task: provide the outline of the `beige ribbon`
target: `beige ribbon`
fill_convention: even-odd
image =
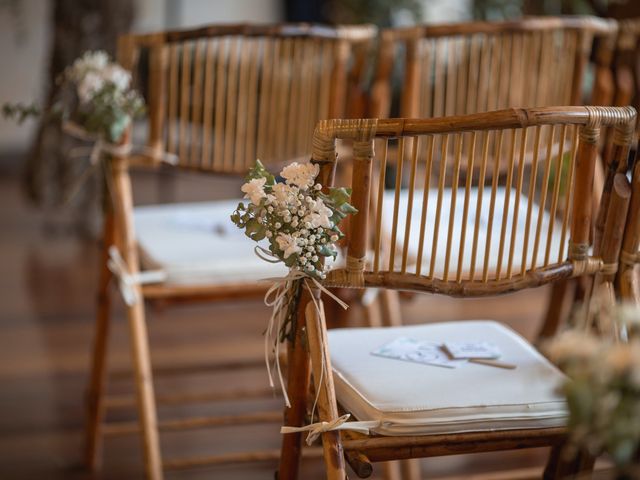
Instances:
[[[287,307],[287,294],[290,293],[296,281],[303,280],[303,286],[311,293],[314,286],[334,300],[343,308],[347,309],[348,305],[322,285],[318,280],[300,271],[290,270],[289,274],[284,277],[270,278],[264,280],[274,282],[266,293],[264,299],[264,304],[273,309],[265,334],[264,344],[265,348],[265,359],[270,387],[275,388],[269,355],[273,355],[275,368],[287,408],[291,406],[280,363],[280,352],[281,344],[279,334],[286,319]],[[281,261],[269,251],[261,247],[256,247],[255,252],[257,256],[272,263],[277,263]],[[312,300],[319,316],[323,315],[322,311],[312,294]]]
[[[319,422],[300,427],[282,426],[280,432],[284,434],[304,432],[309,432],[306,438],[307,445],[312,445],[314,441],[324,433],[331,431],[349,430],[369,435],[370,429],[380,426],[380,421],[360,421],[346,422],[350,418],[350,414],[345,414],[334,420],[327,422]]]
[[[62,125],[63,132],[77,139],[88,142],[94,142],[90,148],[80,147],[72,148],[69,154],[72,157],[81,157],[88,156],[89,160],[89,166],[81,173],[72,186],[66,200],[67,202],[76,195],[82,185],[93,172],[98,165],[103,153],[121,157],[131,154],[134,149],[130,141],[122,144],[116,144],[105,141],[102,135],[95,134],[90,132],[75,122],[65,121]],[[178,159],[177,155],[167,152],[160,153],[147,147],[135,147],[135,150],[149,156],[154,159],[173,165],[178,164]]]
[[[129,306],[134,306],[140,299],[139,291],[136,287],[144,284],[157,283],[165,281],[167,276],[166,272],[158,270],[154,271],[146,271],[134,273],[130,273],[126,263],[115,245],[109,248],[109,259],[107,264],[109,269],[118,281],[119,289],[125,302]]]

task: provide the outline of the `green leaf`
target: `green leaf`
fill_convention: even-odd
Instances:
[[[286,266],[290,268],[297,264],[298,260],[298,259],[297,255],[293,254],[288,257],[289,258],[284,259],[284,262]]]
[[[345,203],[341,205],[340,210],[348,214],[357,214],[358,212],[358,210],[350,204],[345,202]]]
[[[331,247],[327,245],[322,245],[319,251],[320,255],[324,256],[325,257],[333,257],[334,261],[337,256],[337,251]]]
[[[121,114],[117,117],[116,117],[109,127],[109,137],[111,142],[117,142],[121,139],[123,134],[130,123],[131,119],[129,115]]]
[[[329,189],[329,198],[336,208],[338,208],[344,203],[349,201],[351,194],[351,190],[343,187],[334,187]]]
[[[264,166],[260,161],[261,160],[256,160],[256,163],[253,168],[251,168],[247,177],[247,181],[254,179],[266,178],[266,185],[270,186],[275,184],[275,178]]]

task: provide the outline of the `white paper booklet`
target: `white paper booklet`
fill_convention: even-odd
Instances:
[[[497,359],[501,357],[501,350],[495,345],[488,342],[445,342],[442,346],[452,359]]]
[[[452,360],[442,349],[440,344],[427,341],[422,341],[405,337],[399,337],[371,352],[372,355],[430,365],[438,366],[448,368],[455,368],[466,361],[463,360]]]

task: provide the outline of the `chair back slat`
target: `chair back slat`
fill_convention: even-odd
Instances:
[[[305,25],[261,26],[234,25],[209,27],[192,30],[128,36],[138,62],[133,69],[148,73],[147,92],[150,123],[146,144],[159,154],[164,150],[177,156],[179,167],[223,173],[244,173],[257,157],[265,163],[281,163],[305,157],[310,153],[313,128],[319,119],[344,116],[348,111],[346,94],[348,80],[360,82],[360,78],[351,78],[349,70],[355,55],[366,55],[375,35],[375,28],[369,26],[322,28]]]
[[[515,107],[524,107],[581,104],[584,76],[594,37],[615,37],[616,23],[590,17],[548,18],[530,18],[515,22],[481,22],[407,28],[389,29],[383,32],[373,90],[372,116],[387,117],[392,113],[391,97],[392,64],[400,65],[401,77],[399,112],[401,117],[426,118],[473,113]]]
[[[377,146],[367,168],[363,159],[353,173],[354,204],[361,212],[373,208],[372,231],[361,231],[367,224],[360,213],[354,217],[348,236],[347,262],[362,261],[362,281],[364,285],[434,291],[453,294],[478,295],[508,291],[546,283],[557,278],[596,272],[604,266],[598,249],[591,249],[594,195],[592,186],[600,127],[609,126],[627,133],[635,121],[635,111],[630,108],[564,107],[559,108],[515,109],[473,115],[427,120],[394,119],[376,121],[375,132],[370,134],[370,147]],[[362,137],[362,131],[344,119],[320,123],[315,134],[353,141]],[[329,285],[362,286],[345,282],[338,269],[327,277]],[[393,188],[386,190],[388,160],[394,164],[396,177]],[[362,176],[359,171],[376,172],[375,181]]]

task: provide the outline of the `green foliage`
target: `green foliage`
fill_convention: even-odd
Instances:
[[[40,108],[35,103],[29,104],[24,104],[19,102],[14,104],[8,103],[3,104],[2,109],[2,114],[4,118],[15,121],[19,125],[29,118],[34,117],[39,117],[42,113]]]
[[[266,178],[266,185],[271,186],[275,184],[275,177],[267,170],[259,159],[257,159],[255,164],[250,170],[246,178],[248,181],[254,179]]]
[[[349,214],[354,214],[358,211],[350,204],[351,190],[347,188],[330,188],[327,194],[323,193],[314,182],[315,173],[306,166],[294,163],[288,169],[299,170],[294,175],[302,176],[303,187],[293,183],[280,184],[276,189],[275,177],[257,160],[246,177],[247,183],[243,188],[252,201],[240,203],[230,217],[231,221],[246,233],[248,237],[257,242],[267,239],[269,252],[277,259],[290,268],[302,271],[306,274],[319,279],[324,278],[324,266],[323,259],[337,257],[336,241],[343,237],[338,224]],[[303,178],[308,174],[311,178]]]

